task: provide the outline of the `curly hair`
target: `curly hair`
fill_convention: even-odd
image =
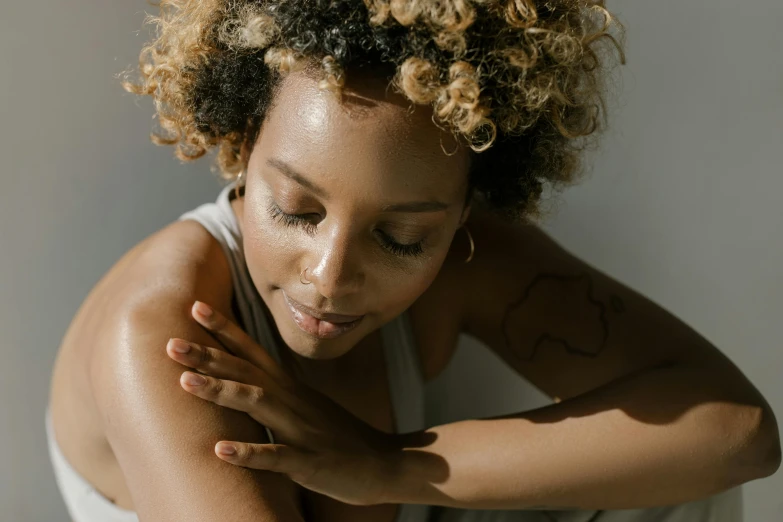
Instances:
[[[624,26],[605,8],[603,0],[160,0],[160,15],[148,17],[147,22],[157,26],[155,37],[141,52],[138,79],[122,83],[129,92],[153,96],[160,128],[152,133],[154,143],[175,145],[175,155],[184,161],[193,160],[216,148],[216,163],[223,178],[230,179],[244,168],[241,146],[254,143],[283,76],[298,69],[319,75],[319,87],[341,95],[349,71],[363,67],[387,68],[393,88],[415,104],[432,105],[435,117],[472,148],[470,189],[491,207],[515,218],[536,216],[544,187],[561,188],[576,180],[582,169],[581,153],[599,128],[599,115],[606,115],[601,41],[611,41],[624,64]],[[619,30],[619,40],[609,33],[613,26]]]

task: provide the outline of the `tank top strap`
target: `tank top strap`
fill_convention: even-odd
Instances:
[[[419,430],[425,428],[425,414],[424,383],[417,350],[408,312],[407,310],[381,328],[383,346],[396,422],[396,433],[404,433]]]
[[[253,283],[245,262],[241,233],[230,203],[230,195],[235,186],[235,181],[223,188],[214,203],[206,203],[181,215],[178,220],[193,220],[198,222],[217,240],[228,260],[232,278],[232,282],[239,318],[246,332],[256,341],[274,351],[273,357],[279,361],[274,344],[270,342],[271,338],[261,299]]]
[[[381,328],[383,348],[386,363],[392,403],[396,424],[395,428],[397,433],[406,433],[425,429],[425,387],[416,344],[408,312],[406,311]],[[422,504],[399,504],[395,522],[427,522],[430,518],[431,506]]]
[[[266,318],[263,303],[253,283],[245,262],[242,239],[239,226],[230,203],[230,195],[237,182],[232,182],[221,190],[215,202],[203,204],[192,210],[184,213],[177,220],[192,220],[198,222],[218,241],[229,263],[234,294],[233,303],[242,326],[249,336],[266,348],[275,360],[280,363],[279,353]],[[275,442],[271,431],[265,427],[267,434],[272,442]]]

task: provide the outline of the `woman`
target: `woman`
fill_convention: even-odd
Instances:
[[[719,350],[660,307],[563,250],[534,224],[542,191],[575,181],[585,140],[596,135],[605,66],[599,43],[619,44],[608,32],[619,25],[599,1],[275,1],[171,0],[162,2],[157,39],[142,53],[141,78],[126,87],[154,98],[162,128],[155,140],[174,145],[180,159],[195,159],[214,149],[227,184],[216,200],[187,213],[128,252],[92,290],[65,336],[54,372],[47,425],[54,470],[74,521],[119,520],[279,521],[314,520],[507,520],[544,521],[739,520],[736,485],[774,473],[781,459],[775,417],[761,394]],[[461,332],[473,334],[556,402],[548,407],[501,417],[427,427],[423,414],[422,387],[446,366]]]

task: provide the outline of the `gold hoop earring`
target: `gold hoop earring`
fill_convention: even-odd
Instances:
[[[461,226],[463,227],[468,237],[468,239],[470,243],[470,252],[466,260],[465,261],[466,264],[471,262],[474,256],[475,248],[475,244],[472,235],[469,230],[465,225]]]
[[[303,284],[308,285],[306,284],[311,284],[311,281],[307,280],[305,276],[306,271],[307,273],[308,268],[306,267],[300,274],[300,282]]]
[[[235,180],[235,186],[234,190],[235,194],[235,198],[238,199],[240,196],[240,188],[245,185],[242,181],[243,176],[245,172],[242,170],[239,174]]]

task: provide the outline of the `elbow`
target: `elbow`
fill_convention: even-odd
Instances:
[[[767,477],[772,475],[777,472],[780,467],[781,463],[781,448],[779,440],[770,453],[767,459],[767,465],[765,473],[762,477]]]
[[[752,419],[748,428],[744,431],[743,442],[740,447],[743,449],[735,454],[732,477],[735,486],[749,481],[768,477],[777,472],[781,464],[781,444],[776,417],[767,403],[752,408],[753,415],[748,416]]]
[[[760,444],[761,452],[760,462],[761,474],[760,478],[764,478],[772,475],[777,472],[781,465],[781,442],[776,420],[774,415],[769,408],[765,417],[768,425],[764,430],[763,443]]]

